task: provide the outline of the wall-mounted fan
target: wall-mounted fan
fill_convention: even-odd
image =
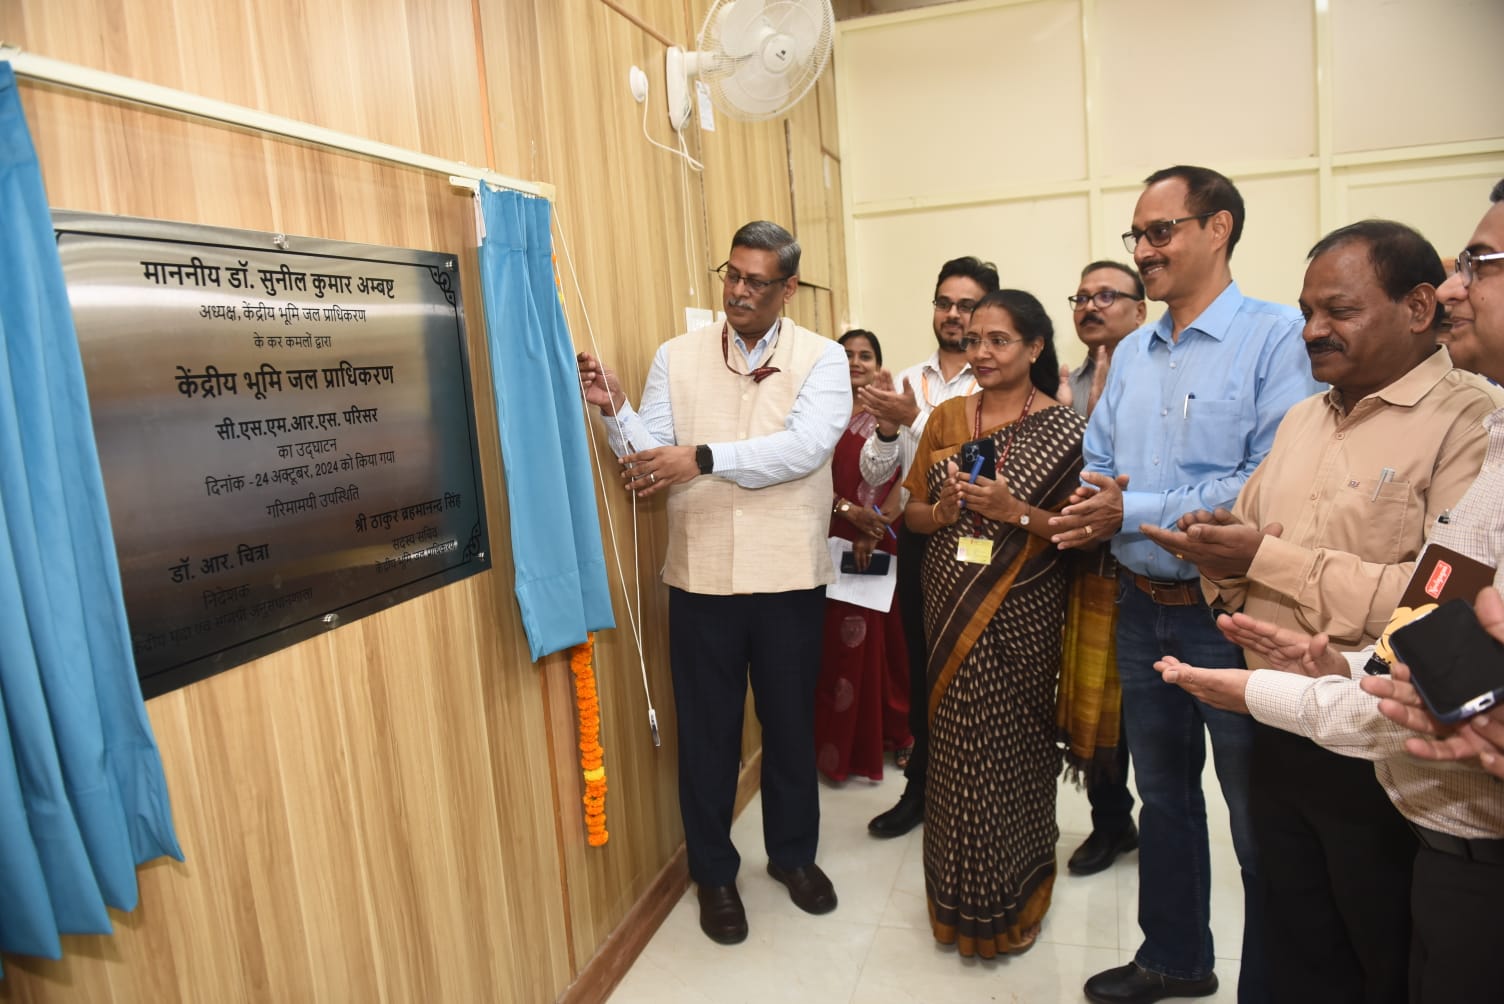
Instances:
[[[790,109],[812,87],[830,58],[834,21],[830,0],[715,0],[698,37],[698,50],[689,53],[678,47],[669,47],[666,58],[668,113],[673,129],[681,130],[691,114],[690,78],[698,77],[708,83],[715,105],[732,117],[752,122],[774,117]]]

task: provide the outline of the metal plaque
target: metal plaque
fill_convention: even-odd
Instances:
[[[145,696],[155,696],[490,567],[463,311],[454,255],[60,211],[52,214],[83,360],[139,675]]]

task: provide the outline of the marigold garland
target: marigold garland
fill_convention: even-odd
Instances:
[[[574,677],[578,718],[579,749],[585,789],[583,799],[588,845],[603,846],[610,837],[605,827],[605,799],[607,785],[603,759],[604,751],[599,741],[600,711],[593,664],[594,633],[589,633],[585,642],[572,648],[570,666]]]

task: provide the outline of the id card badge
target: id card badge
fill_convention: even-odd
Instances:
[[[993,550],[993,541],[989,539],[967,536],[959,537],[956,552],[956,560],[968,563],[972,563],[986,565],[991,563]]]

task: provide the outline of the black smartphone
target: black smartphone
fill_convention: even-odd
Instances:
[[[991,437],[965,442],[961,447],[958,461],[961,477],[974,482],[976,477],[996,478],[996,443]],[[974,467],[977,472],[973,478]]]
[[[888,553],[880,551],[871,552],[868,568],[864,571],[859,571],[856,566],[854,554],[848,551],[843,553],[840,565],[840,572],[849,574],[886,575],[889,567],[890,557]]]
[[[1413,684],[1437,721],[1449,724],[1460,722],[1495,705],[1504,695],[1504,645],[1492,637],[1479,623],[1472,606],[1465,598],[1455,598],[1395,631],[1389,641],[1397,657],[1409,666]]]

